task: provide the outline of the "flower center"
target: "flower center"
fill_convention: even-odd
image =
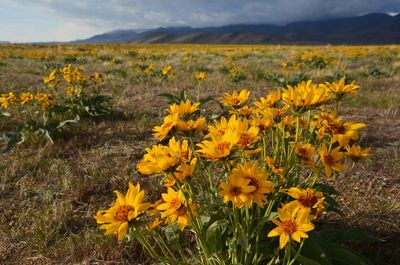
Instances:
[[[238,98],[232,98],[232,100],[231,100],[233,105],[239,105],[240,103],[240,99]]]
[[[307,157],[308,153],[306,149],[304,148],[299,148],[298,153],[299,155],[303,157]]]
[[[241,133],[238,143],[238,145],[243,147],[247,146],[252,143],[252,138],[249,134],[245,133],[243,133],[242,135]]]
[[[223,141],[225,142],[221,142],[217,144],[216,149],[221,153],[226,153],[224,152],[229,151],[230,147],[230,143]]]
[[[324,156],[324,161],[326,165],[331,166],[335,164],[335,159],[330,155],[328,154]]]
[[[249,176],[247,177],[246,178],[246,179],[250,179],[250,183],[247,185],[254,186],[256,188],[254,192],[253,193],[258,190],[259,185],[257,180],[254,178],[250,176]]]
[[[291,220],[287,220],[283,222],[282,226],[283,230],[287,233],[292,234],[297,231],[297,227],[296,223]]]
[[[311,208],[312,207],[318,202],[317,198],[310,192],[306,192],[306,193],[301,194],[298,199],[298,200],[303,206]]]
[[[331,123],[330,126],[332,130],[333,133],[336,134],[345,134],[346,130],[344,126],[342,124],[338,123]]]
[[[175,198],[171,200],[170,204],[171,208],[178,209],[181,205],[181,201],[177,198]]]
[[[233,186],[231,189],[231,191],[230,191],[232,195],[237,196],[241,194],[242,192],[241,188],[237,186]]]
[[[133,210],[133,207],[132,207],[128,205],[121,205],[117,210],[114,216],[114,219],[118,221],[128,221],[128,216],[129,212]]]

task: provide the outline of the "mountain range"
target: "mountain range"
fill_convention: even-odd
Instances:
[[[306,21],[296,22],[285,25],[261,24],[248,25],[242,24],[213,27],[194,28],[190,27],[162,27],[154,29],[142,31],[130,30],[116,30],[107,33],[96,35],[87,39],[74,41],[73,43],[183,43],[247,44],[358,44],[393,44],[400,43],[400,14],[393,16],[385,14],[369,14],[361,16],[329,19],[314,21]]]

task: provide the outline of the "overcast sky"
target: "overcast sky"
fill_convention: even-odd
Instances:
[[[264,23],[285,24],[291,22],[303,20],[313,20],[332,17],[358,15],[375,12],[394,13],[400,12],[400,0],[246,0],[116,0],[0,0],[0,40],[16,42],[47,41],[66,41],[89,37],[93,35],[117,29],[145,29],[163,26],[190,26],[197,27],[244,23]]]

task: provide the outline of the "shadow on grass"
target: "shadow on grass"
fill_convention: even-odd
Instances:
[[[383,231],[384,228],[380,226],[379,227],[373,226],[360,226],[358,227],[350,226],[344,223],[338,222],[331,222],[328,220],[324,220],[324,222],[321,226],[325,229],[334,229],[345,230],[354,229],[359,230],[377,239],[376,240],[365,242],[348,241],[344,244],[349,247],[365,257],[369,260],[376,265],[396,265],[400,264],[400,231]],[[400,218],[400,213],[398,213],[398,218]]]

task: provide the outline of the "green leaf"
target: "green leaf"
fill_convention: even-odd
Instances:
[[[332,265],[331,261],[328,257],[328,250],[329,246],[327,243],[322,240],[320,240],[320,238],[316,232],[312,233],[310,233],[310,237],[307,239],[305,239],[301,254],[305,257],[306,257],[322,265]]]
[[[10,151],[15,148],[17,144],[19,144],[20,137],[19,133],[14,133],[14,134],[1,137],[7,141],[7,143],[6,147],[2,152],[2,153],[6,153]]]
[[[296,260],[297,261],[302,265],[322,265],[322,264],[315,261],[304,256],[300,255],[299,255]]]
[[[342,264],[351,265],[373,265],[371,262],[364,257],[354,252],[350,249],[344,246],[337,246],[339,247],[335,247],[331,248],[330,253],[332,257],[333,260],[341,262]],[[337,264],[336,261],[335,264]]]
[[[245,230],[241,227],[240,226],[239,231],[240,231],[238,241],[239,239],[239,244],[245,252],[248,252],[249,248],[249,245],[248,236]]]
[[[325,237],[326,236],[333,232],[318,232],[315,231],[309,234],[310,237],[305,241],[301,254],[301,255],[321,264],[322,265],[334,264],[337,265],[373,265],[369,260],[355,252],[349,248],[339,243],[337,243],[322,236],[325,233]],[[333,235],[332,238],[339,241],[345,238],[355,238],[360,236],[360,234],[356,233],[352,235],[352,233],[346,235],[346,231],[344,231],[343,235],[336,238]]]
[[[209,102],[210,101],[215,100],[211,97],[207,97],[207,98],[200,99],[199,101],[200,105],[204,105],[204,104]]]
[[[320,235],[326,239],[333,242],[340,243],[347,241],[357,241],[361,242],[370,243],[377,242],[378,240],[377,238],[358,229],[326,229],[324,230],[319,232]]]
[[[318,183],[314,185],[314,189],[315,188],[320,191],[324,193],[325,194],[329,194],[329,195],[333,194],[338,195],[340,194],[336,189],[331,186],[327,184],[319,183]]]
[[[167,93],[161,93],[163,94],[158,94],[158,96],[164,97],[168,99],[168,103],[170,104],[179,102],[179,98],[174,95]]]
[[[222,235],[225,231],[228,224],[228,221],[226,220],[218,220],[214,222],[208,227],[208,228],[206,232],[206,238],[207,242],[209,245],[210,249],[215,249],[220,245],[219,242],[222,237]]]

